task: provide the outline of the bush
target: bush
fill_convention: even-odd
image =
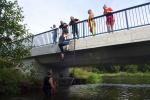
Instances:
[[[120,70],[120,66],[118,65],[111,65],[109,71],[113,73],[119,72]]]
[[[125,70],[130,73],[134,73],[138,71],[138,65],[136,65],[130,64],[132,65],[127,65],[125,66]]]
[[[31,74],[33,76],[27,75],[25,75],[18,70],[10,68],[3,68],[1,69],[0,70],[0,94],[18,94],[22,92],[22,91],[29,90],[33,89],[34,87],[35,85],[35,87],[41,85],[38,83],[40,83],[38,79]],[[25,87],[27,88],[24,88]],[[24,89],[26,90],[23,90]]]
[[[139,71],[144,72],[150,72],[150,65],[149,64],[146,64],[139,66],[138,70],[139,68]]]
[[[2,68],[4,69],[0,69],[0,93],[11,94],[15,94],[19,92],[20,90],[19,86],[22,79],[24,79],[24,76],[19,72],[15,70],[6,68]]]
[[[97,83],[101,82],[101,78],[102,79],[100,75],[95,73],[92,73],[88,76],[87,81],[89,83]]]
[[[76,69],[72,69],[70,72],[74,77],[79,78],[83,78],[84,79],[88,77],[89,76],[89,72],[80,68],[74,68]]]
[[[73,70],[72,68],[70,72],[73,77],[78,78],[84,79],[88,82],[86,83],[97,83],[101,82],[101,78],[100,74],[94,73],[95,72],[90,72],[86,70],[84,70],[80,68],[74,68]]]

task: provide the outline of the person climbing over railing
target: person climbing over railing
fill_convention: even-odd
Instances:
[[[54,23],[53,27],[50,28],[54,31],[52,31],[52,35],[53,37],[52,36],[53,42],[53,44],[56,44],[57,42],[57,40],[58,28],[57,29],[55,24]]]
[[[64,57],[64,50],[63,46],[64,46],[68,47],[65,49],[69,50],[69,40],[66,39],[66,35],[64,34],[63,34],[59,37],[59,41],[58,45],[60,49],[61,53],[61,58],[63,61]]]
[[[115,20],[113,15],[112,12],[113,11],[111,7],[107,7],[106,5],[103,6],[104,12],[102,13],[106,15],[106,19],[107,31],[109,32],[113,32],[113,28]]]
[[[60,24],[59,28],[62,29],[62,34],[64,34],[67,39],[68,36],[68,32],[69,34],[68,27],[68,26],[65,22],[61,21],[60,20]]]
[[[72,15],[70,18],[71,21],[69,23],[70,26],[72,26],[72,31],[74,40],[75,38],[79,39],[79,35],[77,23],[79,20],[80,19],[74,18]],[[76,36],[77,36],[77,37],[76,38]]]
[[[94,14],[92,10],[90,8],[88,11],[89,16],[88,21],[88,25],[90,29],[90,31],[94,37],[96,34],[96,24],[94,18]]]

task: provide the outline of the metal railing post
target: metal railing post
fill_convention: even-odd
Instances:
[[[32,36],[32,39],[31,48],[33,48],[33,40],[34,36]]]
[[[83,38],[85,38],[85,25],[83,21]]]
[[[125,10],[125,14],[126,24],[127,29],[129,29],[129,25],[127,13],[127,10]]]

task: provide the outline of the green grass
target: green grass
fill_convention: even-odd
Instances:
[[[123,72],[119,72],[117,73],[104,73],[100,75],[105,76],[146,76],[150,77],[150,73],[146,72],[148,73],[144,73],[140,72],[134,73]]]
[[[150,73],[148,72],[143,73],[141,72],[132,73],[126,72],[110,73],[103,73],[93,72],[85,69],[79,68],[73,68],[75,69],[71,69],[70,72],[74,77],[79,78],[86,79],[86,82],[91,84],[100,83],[112,83],[116,84],[118,83],[127,84],[125,83],[129,84],[127,83],[132,84],[150,84]]]
[[[72,69],[71,68],[70,73],[72,73],[72,75],[76,78],[86,79],[87,83],[100,83],[101,81],[101,75],[97,73],[86,71],[88,70],[84,70],[80,68],[74,68],[76,69]]]

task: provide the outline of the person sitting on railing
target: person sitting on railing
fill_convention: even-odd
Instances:
[[[55,24],[54,23],[53,27],[50,28],[54,31],[52,31],[53,37],[52,36],[53,40],[53,44],[56,44],[57,43],[57,39],[58,27],[57,29]]]
[[[113,15],[112,12],[113,11],[111,7],[107,7],[106,5],[103,6],[104,12],[103,12],[106,16],[106,20],[107,30],[108,32],[112,31],[113,33],[113,28],[115,20]]]
[[[68,36],[68,32],[69,34],[68,27],[68,26],[65,22],[61,21],[60,20],[60,24],[59,28],[62,29],[62,34],[64,34],[67,39]]]
[[[67,35],[63,34],[59,37],[59,41],[58,45],[60,49],[61,53],[61,58],[63,61],[64,57],[64,51],[63,46],[66,46],[67,47],[66,50],[69,50],[69,40],[66,40],[66,36]]]
[[[90,29],[90,33],[91,32],[94,37],[96,33],[96,24],[94,19],[92,18],[94,18],[94,14],[90,8],[88,11],[89,16],[88,21],[88,25]]]
[[[73,26],[72,27],[73,38],[75,39],[76,38],[75,35],[77,36],[77,39],[79,39],[79,35],[77,23],[79,20],[80,19],[74,18],[72,15],[70,18],[71,22],[70,20],[69,25]]]

